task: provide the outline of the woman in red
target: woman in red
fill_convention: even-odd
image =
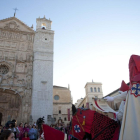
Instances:
[[[22,139],[24,135],[23,123],[20,123],[18,128],[20,132],[18,135],[19,140],[23,140]]]
[[[24,138],[23,136],[22,140],[30,140],[29,136],[28,138],[28,133],[26,131],[24,134]]]

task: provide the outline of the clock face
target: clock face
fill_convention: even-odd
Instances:
[[[48,34],[44,34],[42,38],[42,40],[44,43],[48,43],[50,40],[50,38]]]

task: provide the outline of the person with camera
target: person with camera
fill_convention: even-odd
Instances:
[[[17,140],[17,136],[20,132],[18,128],[17,126],[16,128],[16,120],[11,120],[13,121],[8,121],[6,124],[7,129],[13,132],[15,136],[15,140]]]

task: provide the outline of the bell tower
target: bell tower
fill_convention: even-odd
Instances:
[[[36,19],[36,23],[37,23],[36,27],[36,31],[34,41],[33,51],[34,51],[33,73],[33,83],[32,102],[32,111],[31,115],[32,115],[33,122],[36,122],[39,117],[45,117],[45,123],[49,124],[51,123],[50,121],[53,114],[53,52],[54,36],[54,32],[55,31],[51,30],[51,25],[52,21],[45,18],[45,15],[44,18],[40,18],[40,17]]]

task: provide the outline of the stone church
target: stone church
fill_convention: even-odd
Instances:
[[[51,28],[52,21],[45,18],[36,18],[36,31],[33,30],[33,26],[29,27],[24,23],[18,19],[14,16],[6,19],[0,20],[0,123],[5,124],[9,120],[16,119],[19,123],[19,121],[26,122],[34,122],[40,117],[45,116],[45,124],[53,117],[53,54],[54,32]]]

